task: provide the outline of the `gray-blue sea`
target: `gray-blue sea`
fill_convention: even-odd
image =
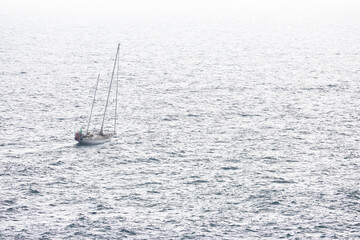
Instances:
[[[188,17],[154,16],[150,18],[111,16],[82,19],[74,17],[0,15],[0,239],[301,239],[360,239],[360,16],[340,14],[324,17],[315,13],[308,16],[297,15],[231,16]],[[98,120],[102,115],[116,50],[117,43],[121,43],[117,134],[110,142],[92,146],[78,145],[74,139],[75,131],[86,127],[98,72],[101,78],[91,129],[99,129]],[[104,124],[111,130],[114,123],[110,120]]]

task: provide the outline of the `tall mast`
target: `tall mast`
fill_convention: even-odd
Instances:
[[[100,74],[98,74],[97,82],[96,84],[94,96],[93,100],[90,114],[89,119],[88,125],[87,128],[86,133],[89,133],[89,129],[91,118],[94,105],[95,101],[96,94],[98,85],[99,79]]]
[[[114,130],[114,134],[116,134],[116,128],[117,114],[117,110],[118,94],[118,88],[119,72],[119,53],[117,56],[117,74],[116,89],[116,96],[115,111],[115,119]],[[120,47],[120,44],[119,45]]]
[[[113,80],[115,70],[117,59],[120,46],[120,44],[118,44],[117,52],[116,55],[113,69],[110,85],[109,87],[107,99],[104,112],[103,119],[100,132],[101,136],[103,133],[103,128],[106,112],[107,107],[110,94],[112,82]]]

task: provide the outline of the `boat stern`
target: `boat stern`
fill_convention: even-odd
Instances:
[[[79,142],[82,142],[83,138],[82,131],[77,131],[75,134],[74,139]]]

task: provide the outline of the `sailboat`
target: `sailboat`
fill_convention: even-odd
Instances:
[[[119,56],[120,44],[118,44],[115,60],[113,69],[109,88],[106,102],[100,131],[96,133],[89,132],[89,130],[92,114],[96,96],[97,89],[100,77],[100,74],[98,75],[95,90],[94,96],[90,113],[87,129],[85,133],[83,133],[81,129],[75,133],[75,140],[83,144],[100,144],[109,141],[112,137],[116,135],[116,127],[117,107],[118,87],[119,65]],[[115,72],[115,69],[117,65],[116,89],[115,110],[115,114],[114,131],[109,133],[105,133],[104,130],[104,122],[105,120],[108,103]]]

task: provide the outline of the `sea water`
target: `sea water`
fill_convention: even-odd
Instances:
[[[0,19],[0,239],[81,239],[118,238],[150,239],[327,238],[360,238],[360,117],[360,22],[358,16],[295,18],[276,17],[272,18],[217,17],[203,18],[156,18],[146,19],[116,17],[83,21],[77,19],[60,21],[52,17],[33,16],[25,18],[3,15]],[[118,41],[121,43],[117,135],[108,143],[92,146],[78,145],[74,140],[74,132],[87,125],[97,74],[101,76],[91,129],[99,130]],[[109,107],[109,120],[104,124],[109,132],[113,127],[113,108]]]

